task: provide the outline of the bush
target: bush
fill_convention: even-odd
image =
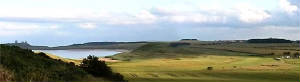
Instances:
[[[93,76],[100,77],[105,77],[111,79],[109,80],[118,81],[125,82],[125,81],[122,75],[118,73],[113,73],[110,67],[108,67],[104,61],[99,61],[99,58],[98,57],[89,55],[88,57],[83,59],[82,64],[81,62],[80,67],[86,71],[87,72],[93,75]]]
[[[213,67],[207,67],[207,70],[213,70]]]

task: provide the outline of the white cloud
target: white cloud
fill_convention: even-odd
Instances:
[[[267,24],[275,24],[279,21],[287,19],[285,17],[279,18],[279,14],[275,14],[271,11],[267,11],[262,8],[255,8],[255,5],[251,4],[242,4],[238,3],[237,6],[233,6],[233,8],[223,8],[219,3],[212,6],[207,5],[202,6],[198,5],[180,5],[180,8],[172,8],[177,5],[169,6],[161,6],[143,10],[140,10],[140,12],[130,12],[122,11],[116,12],[104,10],[75,9],[65,8],[60,9],[50,8],[9,8],[0,8],[1,11],[0,16],[4,21],[19,22],[26,22],[41,23],[39,22],[48,23],[73,23],[78,24],[82,28],[91,29],[95,28],[98,24],[117,25],[131,25],[154,24],[167,24],[171,23],[180,24],[189,24],[214,25],[219,26],[223,25],[240,26],[248,25],[249,26],[254,25],[252,26]],[[281,0],[281,7],[290,12],[295,12],[298,8],[285,0]],[[283,25],[297,25],[289,23],[287,24],[280,24]],[[193,8],[191,9],[185,9],[187,8]],[[55,27],[49,27],[54,29]],[[276,20],[272,19],[276,18]]]
[[[181,23],[205,23],[218,22],[222,22],[220,21],[224,20],[224,18],[220,16],[210,15],[205,15],[198,13],[200,14],[195,13],[197,14],[190,14],[176,15],[166,16],[167,19],[172,22]]]
[[[4,30],[8,31],[15,30],[36,30],[40,28],[38,25],[32,24],[22,24],[16,23],[4,22],[0,22],[0,30]]]
[[[146,10],[142,10],[139,14],[136,15],[137,20],[141,22],[142,23],[143,23],[147,24],[156,22],[156,21],[158,18],[150,12]]]
[[[141,24],[152,24],[157,22],[158,18],[157,16],[146,10],[143,10],[138,13],[136,14],[119,15],[116,15],[108,17],[106,17],[107,20],[103,21],[107,24],[120,25],[126,25]]]
[[[279,6],[286,12],[290,14],[292,14],[297,11],[298,11],[298,7],[296,5],[292,5],[288,0],[280,0],[279,2]],[[298,4],[299,4],[299,3],[298,2]]]
[[[83,23],[79,24],[79,27],[85,29],[93,29],[97,27],[98,26],[94,23]]]
[[[85,9],[81,9],[63,8],[58,9],[56,8],[44,8],[36,7],[32,8],[20,7],[15,8],[10,7],[12,8],[0,8],[1,11],[0,16],[1,17],[12,17],[29,18],[75,18],[84,17],[86,15],[91,15],[95,12],[93,10]]]
[[[245,4],[239,4],[235,7],[237,12],[235,12],[239,14],[236,14],[240,17],[239,18],[242,22],[249,23],[258,23],[264,21],[266,19],[271,17],[271,15],[263,10],[256,8],[249,6],[251,5]]]
[[[48,27],[51,29],[57,29],[61,27],[57,25],[56,25],[52,25]]]
[[[6,22],[0,22],[0,36],[4,36],[19,35],[31,34],[33,33],[40,30],[42,28],[38,25],[34,24],[25,24]]]

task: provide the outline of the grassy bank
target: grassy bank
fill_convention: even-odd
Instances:
[[[34,53],[32,50],[22,49],[20,47],[14,46],[0,45],[0,81],[24,82],[83,82],[81,81],[88,82],[125,82],[122,77],[124,77],[123,76],[117,73],[112,72],[110,67],[107,66],[105,62],[99,61],[97,57],[91,56],[90,56],[86,59],[84,59],[82,64],[78,65],[75,65],[74,61],[79,62],[76,60],[65,59],[54,55],[48,55],[44,53]],[[96,69],[97,71],[94,70]]]

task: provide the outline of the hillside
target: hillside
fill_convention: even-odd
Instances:
[[[110,57],[117,59],[123,60],[122,62],[112,63],[109,65],[117,72],[119,72],[126,77],[125,78],[131,82],[294,82],[299,80],[300,67],[300,63],[298,58],[282,59],[277,60],[275,58],[283,56],[285,52],[289,52],[291,56],[295,53],[299,52],[299,44],[291,43],[262,44],[244,43],[226,43],[204,42],[166,42],[164,43],[151,43],[143,46],[131,52],[118,54]],[[209,66],[212,69],[208,70]]]
[[[51,49],[122,49],[133,50],[149,42],[87,42],[89,43],[78,44],[74,44],[66,46],[51,47]]]
[[[76,66],[73,62],[67,63],[59,59],[53,59],[45,54],[43,53],[35,53],[31,50],[25,49],[21,49],[20,47],[3,45],[1,43],[0,48],[0,80],[3,81],[9,81],[26,82],[30,82],[34,81],[41,82],[67,82],[65,81],[71,82],[75,81],[96,82],[103,82],[103,81],[107,82],[115,81],[113,73],[110,70],[110,68],[106,68],[106,70],[100,70],[96,72],[104,72],[108,74],[112,74],[113,75],[97,77],[93,75],[91,75],[89,71],[88,73],[86,70],[93,69],[92,67],[88,69],[84,69],[78,66]],[[97,66],[100,67],[106,67],[105,62],[95,61],[96,62],[100,62],[101,66]],[[119,74],[116,78],[120,77],[120,75]],[[92,64],[95,65],[99,65],[97,64]],[[89,65],[88,62],[87,65]]]
[[[159,42],[155,43],[150,43],[145,45],[138,48],[129,53],[124,53],[118,54],[114,56],[113,57],[117,59],[136,59],[147,58],[145,59],[154,58],[174,58],[187,57],[191,57],[198,56],[202,54],[221,55],[229,56],[233,55],[242,56],[257,56],[274,57],[278,57],[282,56],[286,52],[290,53],[291,56],[297,53],[300,53],[299,43],[266,43],[262,44],[256,43],[232,43],[206,42]],[[236,54],[231,54],[233,53],[238,53]]]
[[[27,43],[23,42],[21,43],[7,43],[7,45],[17,46],[23,48],[23,49],[40,50],[56,50],[73,49],[120,49],[133,50],[149,42],[91,42],[80,44],[75,44],[64,46],[53,47],[43,46],[39,46],[31,45],[26,42]]]
[[[23,49],[28,49],[35,50],[39,50],[50,49],[50,47],[46,46],[37,46],[31,45],[26,42],[21,42],[23,43],[8,43],[5,45],[17,46]]]

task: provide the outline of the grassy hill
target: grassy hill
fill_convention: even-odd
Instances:
[[[23,48],[23,49],[40,50],[56,50],[73,49],[121,49],[132,50],[136,49],[136,48],[148,43],[150,42],[91,42],[80,44],[75,44],[64,46],[53,47],[43,46],[37,46],[31,45],[26,42],[21,42],[23,43],[7,43],[7,45],[17,46]]]
[[[288,52],[293,53],[299,52],[299,44],[289,43],[261,44],[239,43],[224,43],[204,42],[206,43],[198,42],[192,42],[188,45],[171,46],[170,43],[167,42],[163,43],[150,43],[128,53],[123,53],[112,56],[112,58],[117,59],[123,60],[123,62],[111,63],[109,64],[116,72],[120,72],[130,82],[221,82],[219,81],[226,82],[294,82],[299,81],[300,65],[300,59],[287,59],[275,60],[274,57],[280,57],[284,52]],[[207,71],[208,67],[212,67],[212,70],[208,70]],[[270,55],[269,53],[274,53],[274,55]]]
[[[108,82],[115,81],[115,80],[110,78],[115,78],[111,75],[112,76],[106,76],[100,77],[92,75],[89,72],[85,71],[90,69],[84,69],[80,67],[75,65],[75,63],[71,62],[66,62],[65,60],[59,59],[55,59],[51,58],[57,56],[49,56],[43,53],[34,53],[32,50],[22,49],[20,47],[3,45],[1,43],[0,48],[0,81],[6,81],[27,82],[35,82],[33,81],[42,82],[83,82],[81,81],[90,82]],[[104,70],[100,70],[96,72],[107,72]],[[100,67],[100,68],[106,65],[102,63]],[[111,68],[107,68],[109,72],[109,70]],[[95,65],[99,65],[97,64],[92,64]]]

